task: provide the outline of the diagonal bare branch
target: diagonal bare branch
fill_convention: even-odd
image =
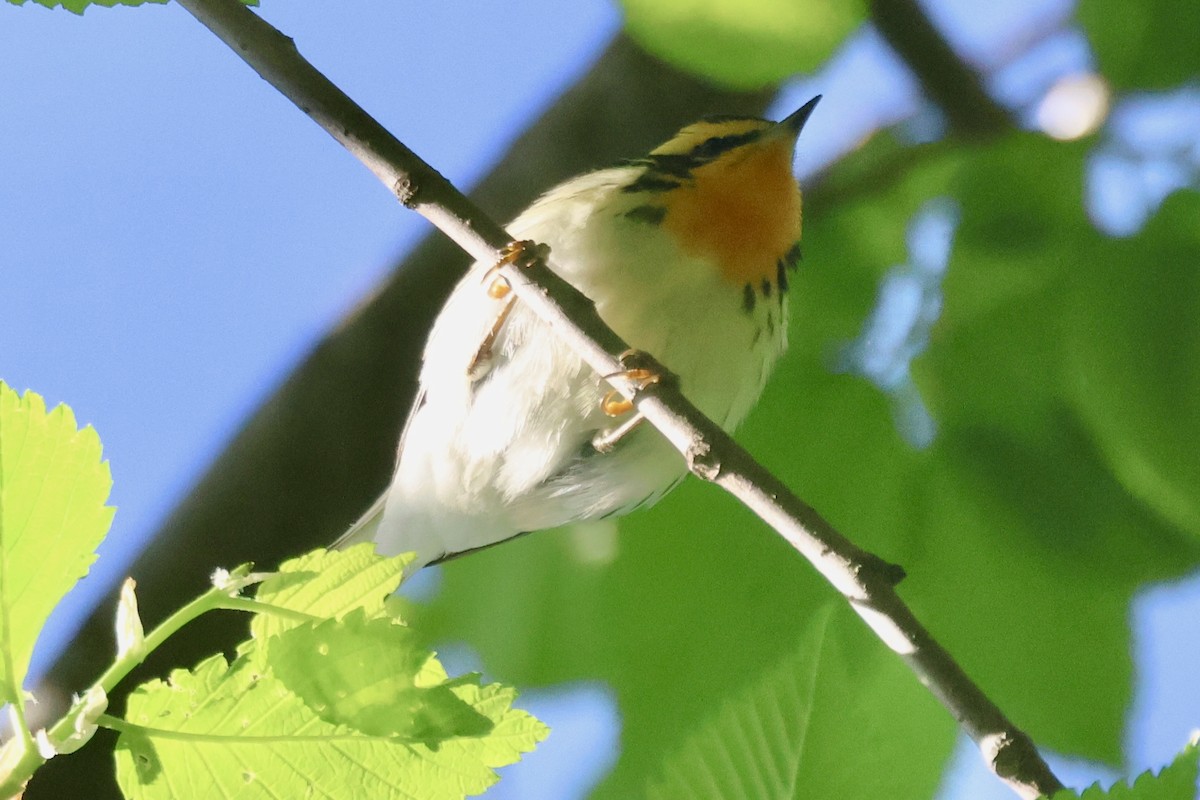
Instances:
[[[643,389],[625,376],[631,357],[665,375],[665,369],[644,354],[629,355],[627,345],[599,318],[591,302],[539,261],[530,266],[505,265],[500,270],[520,299],[561,335],[590,366],[636,403],[638,409],[685,457],[693,473],[724,488],[757,513],[817,568],[889,647],[900,655],[978,744],[989,766],[1022,797],[1033,798],[1063,788],[1030,741],[994,704],[923,627],[893,589],[903,572],[853,545],[686,400],[670,379]],[[505,231],[395,138],[299,55],[292,42],[235,0],[179,0],[184,7],[239,54],[246,62],[345,146],[409,207],[426,217],[477,260],[498,260],[509,239]]]
[[[390,477],[399,429],[415,390],[421,348],[437,310],[470,261],[452,241],[434,231],[397,265],[394,271],[304,357],[247,421],[167,519],[131,570],[138,580],[139,601],[146,620],[159,619],[207,588],[207,575],[218,566],[249,561],[269,565],[332,540],[381,492]],[[510,145],[507,153],[471,192],[471,198],[500,218],[512,218],[541,191],[569,176],[613,163],[619,158],[650,149],[686,123],[711,112],[761,114],[774,91],[742,92],[720,89],[651,57],[619,33],[585,72]],[[64,710],[70,693],[90,684],[111,660],[114,646],[111,602],[100,603],[47,677],[47,684],[60,687],[58,705],[53,694],[38,689],[48,718]],[[121,797],[111,775],[111,754],[102,747],[85,748],[68,759],[52,759],[36,774],[27,798],[87,797],[98,800]],[[245,636],[245,620],[231,615],[213,615],[199,619],[186,637],[176,637],[152,655],[134,677],[134,683],[231,647]],[[123,683],[111,697],[115,707],[125,691]]]

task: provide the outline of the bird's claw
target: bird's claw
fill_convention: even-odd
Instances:
[[[500,257],[495,264],[484,273],[482,283],[487,284],[487,293],[490,298],[506,301],[497,313],[492,325],[470,362],[467,369],[468,378],[474,382],[486,375],[491,365],[492,351],[497,337],[512,309],[515,298],[510,296],[511,288],[505,277],[496,274],[498,270],[511,264],[524,269],[536,263],[547,259],[550,251],[548,245],[527,240],[517,240],[509,243],[500,252]]]
[[[496,274],[501,268],[511,265],[523,269],[548,259],[550,250],[548,245],[530,240],[514,240],[506,245],[500,252],[500,256],[496,263],[485,272],[482,282],[488,285],[488,295],[496,299],[504,298],[511,290],[508,281]]]
[[[618,358],[625,370],[605,376],[606,379],[621,376],[633,384],[634,395],[653,385],[662,383],[673,376],[649,354],[634,348],[622,353]],[[598,431],[592,440],[592,447],[599,453],[609,452],[646,420],[639,411],[632,416],[614,427]],[[618,417],[635,409],[632,397],[626,397],[621,391],[614,389],[605,394],[599,406],[608,417]]]
[[[621,372],[606,375],[605,380],[620,376],[634,384],[634,394],[641,392],[650,386],[662,382],[665,371],[660,364],[644,351],[629,349],[617,358],[625,369]],[[601,401],[600,408],[607,416],[614,417],[621,416],[634,408],[633,397],[627,397],[620,391],[615,389],[608,392]]]

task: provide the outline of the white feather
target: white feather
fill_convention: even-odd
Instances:
[[[504,302],[489,296],[483,281],[490,264],[477,263],[454,290],[434,325],[426,347],[420,381],[424,398],[412,413],[401,444],[395,476],[388,490],[347,536],[357,541],[375,537],[382,552],[416,551],[420,565],[530,531],[622,513],[657,499],[684,476],[683,458],[649,425],[642,425],[607,454],[588,453],[594,433],[615,423],[599,409],[608,386],[518,300],[496,339],[485,375],[468,376],[468,368]],[[621,191],[642,168],[624,167],[589,174],[566,183],[539,200],[507,228],[513,236],[550,244],[551,260],[560,273],[594,301],[602,318],[633,346],[652,353],[681,377],[682,390],[703,412],[730,430],[751,410],[784,343],[786,303],[761,303],[753,315],[742,309],[742,292],[723,281],[714,265],[682,254],[666,231],[623,216],[639,199]],[[776,313],[773,336],[762,335],[763,314]]]

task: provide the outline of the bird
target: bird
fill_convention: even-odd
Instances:
[[[686,126],[648,155],[574,177],[547,191],[506,227],[514,239],[549,247],[549,266],[592,301],[600,317],[631,346],[652,355],[677,378],[680,391],[704,414],[731,433],[754,407],[787,343],[789,283],[801,257],[801,190],[792,168],[797,140],[820,95],[780,121],[738,116],[710,117]],[[656,502],[687,475],[685,459],[593,370],[495,277],[495,263],[476,262],[452,291],[435,320],[424,348],[417,395],[400,438],[393,477],[384,492],[333,546],[373,541],[379,554],[415,553],[410,571],[536,531],[623,515]]]

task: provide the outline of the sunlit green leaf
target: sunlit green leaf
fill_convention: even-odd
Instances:
[[[169,0],[31,0],[36,4],[52,9],[61,8],[76,14],[82,15],[87,8],[93,6],[105,7],[126,6],[140,6],[148,3],[157,4],[166,4]],[[246,6],[258,6],[258,0],[241,0]],[[8,0],[8,2],[17,5],[24,5],[27,0]]]
[[[350,727],[325,721],[270,671],[261,671],[252,652],[229,664],[220,655],[206,660],[192,672],[176,670],[168,682],[152,681],[138,688],[129,698],[126,720],[117,748],[118,781],[126,797],[182,800],[221,797],[257,798],[346,796],[347,786],[361,797],[442,800],[480,793],[496,780],[494,769],[516,761],[546,735],[546,727],[524,712],[510,708],[516,692],[500,686],[463,683],[450,691],[493,725],[484,736],[449,738],[435,748],[401,738],[368,734]]]
[[[255,598],[261,602],[318,617],[340,617],[356,609],[361,609],[370,617],[382,613],[387,599],[400,585],[404,568],[412,559],[411,553],[385,558],[375,555],[372,544],[360,544],[341,551],[319,549],[284,562],[274,574],[257,587]],[[251,632],[256,639],[262,640],[300,624],[295,620],[272,614],[259,614],[251,621]]]
[[[21,396],[0,381],[0,654],[0,704],[19,699],[37,634],[53,609],[79,578],[83,577],[95,558],[94,550],[110,528],[114,509],[105,505],[112,482],[107,462],[102,462],[100,438],[90,426],[79,430],[72,411],[62,404],[47,413],[42,397],[30,391]]]
[[[268,664],[285,686],[300,697],[326,722],[343,724],[373,736],[397,737],[436,746],[440,741],[457,736],[481,736],[489,732],[493,723],[454,694],[453,685],[441,682],[425,686],[416,680],[432,655],[419,644],[413,631],[388,619],[367,620],[360,609],[340,621],[328,620],[317,625],[294,627],[267,643]]]

